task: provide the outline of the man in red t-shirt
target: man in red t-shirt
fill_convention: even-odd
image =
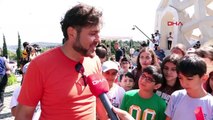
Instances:
[[[24,80],[18,100],[19,104],[17,108],[17,114],[15,117],[16,120],[28,120],[32,119],[35,108],[39,101],[41,106],[41,113],[40,120],[96,120],[96,98],[92,94],[86,82],[85,76],[95,73],[101,73],[101,65],[100,61],[96,55],[95,52],[96,45],[100,43],[100,37],[99,35],[102,23],[102,13],[93,7],[83,4],[78,4],[71,9],[67,11],[64,18],[61,22],[61,26],[64,37],[64,42],[63,46],[58,47],[48,51],[44,53],[32,60],[25,75]]]

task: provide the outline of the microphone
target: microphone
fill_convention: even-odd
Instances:
[[[112,109],[112,105],[107,96],[106,93],[107,92],[109,91],[109,88],[107,80],[100,74],[92,74],[87,77],[87,82],[89,86],[90,90],[94,96],[99,97],[106,110],[108,114],[111,119],[112,120],[119,120],[115,113],[114,113]]]

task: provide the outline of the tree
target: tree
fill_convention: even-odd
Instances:
[[[21,53],[22,53],[21,50],[21,39],[19,33],[18,34],[18,47],[16,51],[17,57],[17,66],[20,67]]]
[[[6,57],[7,59],[8,55],[7,48],[5,36],[3,33],[3,51],[2,56]]]

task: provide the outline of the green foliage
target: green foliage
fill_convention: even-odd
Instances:
[[[8,78],[7,86],[13,85],[13,84],[17,83],[17,79],[15,75],[14,74],[10,74],[10,76]]]
[[[8,51],[8,55],[11,61],[12,60],[16,60],[17,59],[17,55],[14,53],[10,51]]]

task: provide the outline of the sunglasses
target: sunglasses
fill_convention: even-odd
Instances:
[[[84,67],[83,66],[80,62],[76,64],[75,67],[76,72],[80,73],[82,75],[81,79],[82,77],[84,84],[84,86],[87,86],[87,79],[84,73]]]

